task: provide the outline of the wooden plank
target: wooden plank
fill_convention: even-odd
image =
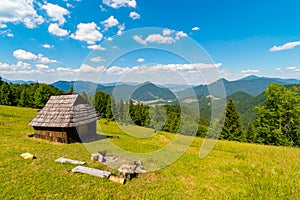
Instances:
[[[74,168],[73,167],[72,172],[77,173],[75,172],[87,174],[98,177],[103,178],[108,178],[110,176],[111,172],[104,171],[92,168],[90,168],[82,166],[78,166]]]
[[[68,163],[76,165],[82,165],[86,164],[86,162],[82,162],[77,160],[73,160],[66,158],[62,157],[57,159],[56,158],[55,162],[64,163]]]

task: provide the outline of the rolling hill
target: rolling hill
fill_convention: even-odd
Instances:
[[[300,80],[294,79],[286,79],[272,78],[262,77],[252,76],[248,76],[248,77],[241,79],[233,81],[229,81],[225,79],[220,79],[208,85],[200,85],[192,88],[197,96],[204,96],[209,95],[209,88],[217,88],[222,86],[223,83],[226,94],[226,96],[229,96],[239,91],[246,93],[252,96],[256,96],[263,92],[270,83],[277,83],[281,85],[298,84],[300,84]],[[184,98],[190,97],[188,96],[192,93],[192,89],[188,89],[186,90],[180,91],[179,90],[178,95]]]

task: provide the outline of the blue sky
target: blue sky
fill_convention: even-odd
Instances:
[[[260,76],[300,79],[300,16],[299,12],[300,2],[295,0],[276,1],[200,0],[177,1],[165,0],[18,0],[0,0],[0,76],[13,80],[35,80],[49,83],[59,80],[74,80],[79,79],[104,82],[129,81],[143,82],[148,80],[159,83],[185,83],[198,84],[212,81],[220,77],[233,80],[253,74]],[[217,75],[210,75],[201,71],[208,69]],[[190,54],[199,58],[186,59]],[[124,54],[124,47],[131,51]],[[144,27],[161,27],[156,29]],[[197,47],[196,42],[204,48]],[[207,79],[208,75],[213,77]]]

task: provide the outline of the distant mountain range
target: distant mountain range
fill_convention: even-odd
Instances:
[[[33,81],[28,81],[18,80],[14,80],[14,81],[3,78],[2,79],[2,80],[8,83],[19,84],[25,84],[36,83]]]
[[[179,92],[179,96],[184,97],[189,97],[192,91],[192,89],[194,90],[196,95],[199,96],[205,96],[210,94],[209,89],[210,88],[219,88],[216,86],[222,86],[219,84],[223,84],[225,90],[226,96],[229,96],[239,91],[242,92],[246,93],[252,96],[256,96],[262,93],[270,83],[277,83],[281,85],[300,84],[300,80],[296,79],[288,79],[272,78],[262,77],[252,76],[254,75],[237,80],[233,81],[229,81],[225,79],[220,79],[208,85],[201,85],[194,87],[191,89],[184,90]]]
[[[225,79],[220,79],[208,85],[204,85],[192,86],[171,84],[167,85],[156,85],[150,82],[140,83],[112,83],[98,84],[86,81],[58,81],[52,84],[55,87],[68,93],[70,87],[74,85],[75,92],[81,93],[85,91],[88,95],[92,95],[96,91],[103,91],[110,94],[113,94],[118,101],[121,97],[124,100],[129,100],[130,98],[141,101],[172,101],[178,96],[182,99],[188,98],[195,93],[198,97],[210,95],[209,88],[213,88],[217,85],[223,84],[227,97],[241,91],[246,95],[250,95],[254,97],[262,93],[270,83],[277,83],[281,85],[300,84],[300,80],[296,79],[286,79],[262,77],[253,76],[253,75],[234,81],[229,81]],[[19,84],[29,84],[34,82],[32,81],[10,81],[6,79],[3,79],[4,81]],[[248,96],[244,98],[249,98]]]

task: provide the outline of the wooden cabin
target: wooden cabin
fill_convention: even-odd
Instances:
[[[56,142],[67,143],[90,141],[96,138],[96,122],[100,117],[99,113],[92,107],[78,94],[71,94],[67,95],[51,96],[45,106],[29,124],[31,126],[34,128],[34,137]]]

